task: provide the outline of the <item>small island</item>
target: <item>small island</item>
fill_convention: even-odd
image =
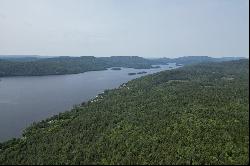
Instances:
[[[144,74],[148,73],[145,71],[140,71],[142,72],[133,73],[133,72],[127,74],[130,75],[143,74]]]
[[[136,73],[128,73],[128,75],[136,75]]]
[[[121,68],[119,67],[115,67],[111,68],[111,70],[121,70]]]
[[[146,74],[148,72],[145,71],[141,71],[143,72],[139,72],[136,74]]]
[[[160,68],[162,67],[158,66],[152,66],[151,68],[155,69]]]

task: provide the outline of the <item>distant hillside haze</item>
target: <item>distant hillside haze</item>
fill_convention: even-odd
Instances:
[[[75,74],[81,73],[89,71],[94,71],[105,70],[112,67],[123,67],[139,69],[148,69],[154,67],[151,65],[174,63],[186,65],[204,62],[215,62],[228,61],[232,60],[243,59],[238,57],[215,58],[204,56],[190,56],[171,59],[170,58],[148,59],[136,56],[122,56],[100,57],[87,56],[77,57],[64,56],[58,57],[54,57],[30,56],[0,56],[0,77],[13,76],[33,76],[52,75]]]
[[[152,59],[155,63],[163,63],[161,64],[170,63],[176,63],[185,65],[188,64],[195,64],[205,62],[216,62],[229,61],[233,60],[246,59],[243,57],[230,57],[214,58],[206,56],[185,56],[183,57],[174,58],[172,59],[168,58],[164,58]]]
[[[21,61],[23,62],[28,61],[32,61],[42,59],[51,58],[54,56],[47,56],[31,55],[0,55],[0,60],[16,61]]]

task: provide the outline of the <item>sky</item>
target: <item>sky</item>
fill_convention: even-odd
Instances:
[[[160,57],[203,56],[220,57],[227,56],[232,56],[249,57],[249,0],[0,0],[0,55],[34,55],[57,56],[95,56],[99,57],[108,56],[127,56]]]

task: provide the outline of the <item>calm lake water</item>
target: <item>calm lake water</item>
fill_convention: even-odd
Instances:
[[[35,121],[39,121],[47,118],[64,111],[69,110],[75,105],[89,100],[106,89],[111,89],[119,87],[121,84],[144,75],[155,73],[160,71],[173,69],[178,67],[174,64],[167,65],[160,65],[162,68],[152,69],[142,69],[122,68],[122,70],[116,70],[94,71],[78,74],[69,75],[49,76],[18,77],[0,78],[0,142],[5,141],[13,137],[17,137],[21,136],[22,130]],[[134,75],[127,75],[131,72],[139,72],[144,70],[148,74]]]

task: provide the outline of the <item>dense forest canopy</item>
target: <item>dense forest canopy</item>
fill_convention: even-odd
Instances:
[[[16,56],[12,57],[4,56],[0,57],[0,77],[9,76],[31,76],[50,75],[73,74],[82,73],[88,71],[104,70],[111,67],[126,67],[140,69],[148,69],[154,67],[151,65],[162,64],[174,63],[187,64],[191,64],[203,62],[222,61],[230,60],[236,58],[214,58],[202,56],[200,57],[184,57],[172,59],[165,58],[157,59],[147,59],[136,56],[121,56],[103,57],[97,58],[92,56],[74,57],[69,57],[65,56],[61,57],[53,57],[47,58],[36,56],[32,57],[26,57],[24,56],[19,58]]]
[[[216,63],[212,62],[192,65],[169,71],[165,71],[130,81],[116,89],[107,91],[90,101],[74,108],[70,111],[66,112],[32,125],[25,130],[22,138],[11,140],[0,144],[0,164],[249,164],[249,60],[243,60],[233,61]],[[94,59],[89,57],[90,62]]]

